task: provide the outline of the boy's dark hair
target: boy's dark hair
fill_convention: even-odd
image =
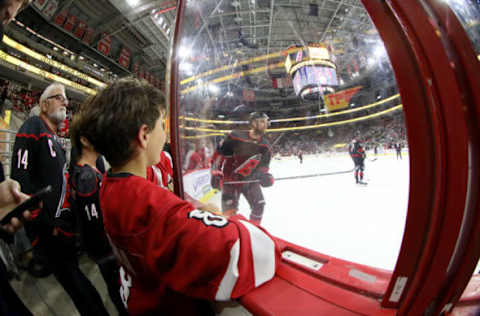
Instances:
[[[80,136],[84,136],[92,144],[96,151],[104,156],[112,167],[120,167],[131,159],[136,147],[135,142],[140,127],[144,124],[152,131],[160,115],[165,115],[166,111],[165,99],[161,91],[151,85],[146,81],[128,77],[118,80],[99,91],[97,95],[91,97],[83,104],[72,125],[72,145],[81,150]]]

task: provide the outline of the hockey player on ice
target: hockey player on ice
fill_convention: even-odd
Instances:
[[[364,165],[364,161],[366,157],[366,153],[358,139],[354,139],[350,145],[349,146],[349,153],[354,163],[354,173],[355,179],[357,184],[367,184],[367,183],[363,181],[364,171],[365,167]]]
[[[250,130],[246,131],[234,131],[228,135],[223,143],[217,150],[212,159],[212,172],[211,183],[213,188],[222,190],[222,210],[225,215],[229,216],[237,213],[240,195],[243,194],[247,200],[251,209],[250,220],[256,224],[260,224],[263,214],[265,203],[261,187],[269,187],[273,185],[274,181],[273,177],[269,172],[269,165],[272,154],[270,145],[267,139],[264,135],[269,123],[269,118],[265,113],[257,112],[253,112],[250,116]]]
[[[299,159],[301,165],[303,162],[303,155],[302,151],[298,151],[298,154],[297,155]]]

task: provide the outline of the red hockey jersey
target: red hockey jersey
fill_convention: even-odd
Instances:
[[[248,131],[233,131],[231,134],[227,135],[222,145],[217,150],[212,159],[213,168],[223,171],[226,181],[247,180],[256,178],[258,172],[264,173],[268,171],[272,154],[270,145],[266,137],[262,137],[259,141],[251,138]]]
[[[107,174],[101,187],[100,200],[106,231],[110,239],[114,252],[122,266],[122,286],[121,293],[131,315],[138,315],[155,312],[171,315],[195,315],[187,308],[192,298],[224,301],[240,297],[269,280],[274,276],[279,257],[279,252],[272,238],[262,229],[250,223],[241,216],[234,216],[229,219],[203,211],[195,210],[191,204],[182,200],[170,192],[143,178],[126,173]]]
[[[162,151],[161,154],[159,163],[153,166],[147,167],[147,179],[152,182],[164,188],[168,189],[171,184],[173,184],[173,164],[171,156],[167,151]]]

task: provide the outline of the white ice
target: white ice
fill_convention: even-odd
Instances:
[[[371,152],[365,162],[365,179],[368,185],[363,187],[355,184],[353,172],[345,174],[320,176],[302,179],[278,180],[272,187],[263,189],[266,205],[262,225],[273,235],[299,245],[327,255],[370,266],[390,270],[394,268],[402,241],[407,211],[409,187],[409,161],[407,153],[403,153],[403,160],[398,160],[391,151],[385,155],[376,156]],[[270,169],[275,178],[350,170],[354,167],[348,154],[337,155],[305,156],[302,165],[296,157],[272,160]],[[242,197],[240,201],[240,213],[248,218],[250,211],[247,201]]]

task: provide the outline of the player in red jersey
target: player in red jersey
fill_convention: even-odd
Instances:
[[[270,145],[264,134],[268,126],[269,120],[266,114],[259,112],[255,112],[250,115],[251,130],[245,131],[235,131],[228,135],[221,146],[217,150],[212,159],[212,187],[222,190],[222,211],[228,216],[237,213],[240,194],[243,194],[247,200],[251,208],[250,220],[259,225],[262,219],[265,203],[261,187],[269,187],[273,185],[274,181],[273,177],[269,172],[269,165],[272,153]]]
[[[192,145],[194,150],[187,153],[186,161],[186,165],[185,172],[187,172],[209,167],[208,159],[206,155],[205,147],[200,143],[195,143],[197,144],[190,144]]]
[[[85,104],[81,110],[82,124],[78,128],[99,153],[103,154],[112,166],[103,181],[100,193],[100,202],[103,213],[105,227],[117,258],[121,264],[122,297],[131,315],[214,315],[209,301],[226,301],[238,298],[271,279],[274,275],[279,257],[278,249],[269,234],[239,216],[229,218],[198,210],[172,193],[147,180],[147,167],[158,163],[165,140],[164,119],[166,112],[164,98],[160,91],[144,81],[128,78],[112,83]]]

